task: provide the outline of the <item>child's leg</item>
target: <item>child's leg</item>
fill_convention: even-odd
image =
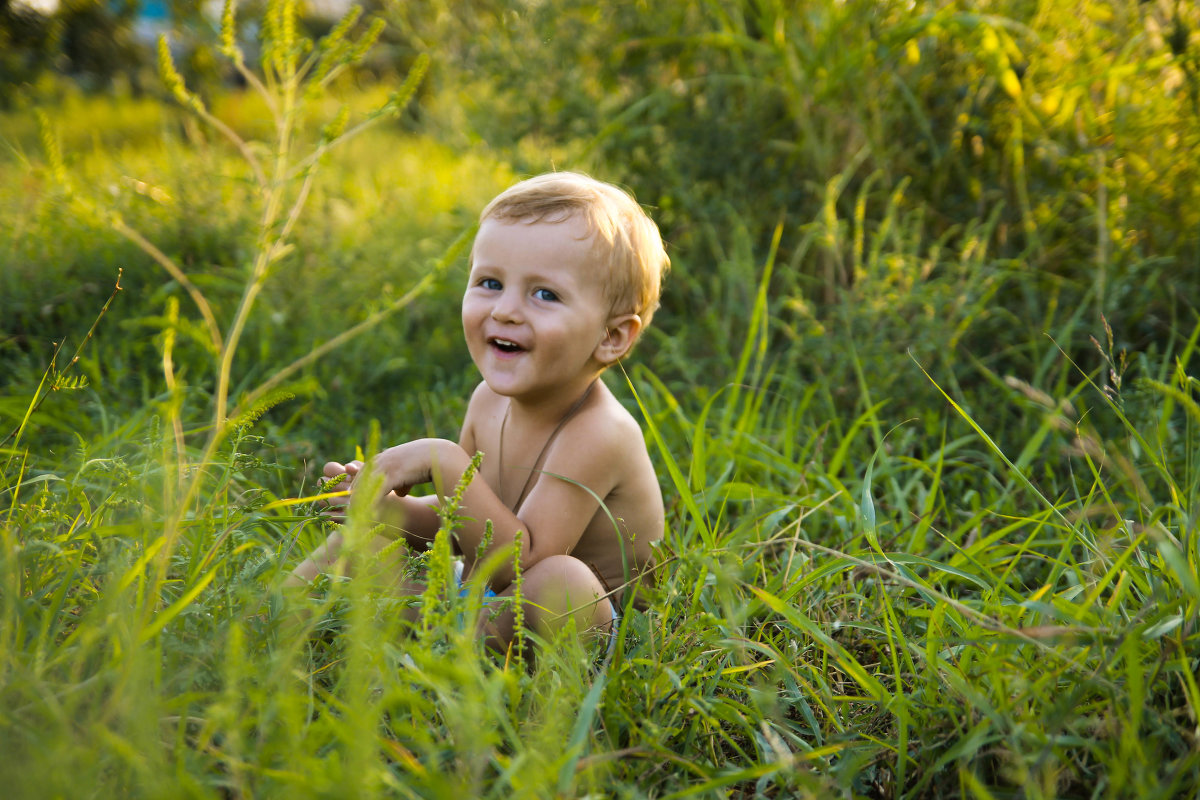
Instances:
[[[309,556],[295,568],[283,583],[284,587],[304,586],[313,581],[319,574],[332,571],[336,567],[343,545],[343,537],[340,530],[334,530],[328,536],[325,543],[315,548]],[[419,593],[424,585],[416,584],[416,591],[404,578],[407,555],[407,547],[402,546],[378,564],[372,571],[381,585],[387,585],[403,594]],[[375,536],[369,544],[369,553],[375,555],[395,541],[382,536]]]
[[[284,581],[283,586],[290,587],[306,585],[312,581],[320,574],[329,570],[337,562],[343,542],[343,538],[339,530],[335,530],[328,535],[325,543],[314,549],[304,561],[300,563]]]
[[[522,589],[525,625],[547,639],[572,622],[577,632],[607,633],[614,619],[614,607],[605,595],[606,589],[595,574],[583,561],[568,555],[555,555],[542,560],[523,573]],[[489,619],[485,609],[483,623],[488,645],[496,649],[504,649],[513,638],[515,616],[512,610],[506,610]],[[514,591],[511,585],[499,596],[510,597]]]

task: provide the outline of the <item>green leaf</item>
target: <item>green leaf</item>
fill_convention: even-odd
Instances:
[[[1174,614],[1145,629],[1142,634],[1142,638],[1148,641],[1161,638],[1163,636],[1170,633],[1181,626],[1183,619],[1183,614]]]

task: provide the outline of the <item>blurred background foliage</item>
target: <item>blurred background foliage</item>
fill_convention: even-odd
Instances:
[[[887,0],[805,3],[736,0],[661,4],[492,0],[370,1],[364,10],[387,21],[380,46],[338,90],[346,105],[364,107],[423,53],[433,56],[432,72],[404,118],[337,155],[288,273],[268,291],[273,311],[255,322],[258,356],[283,359],[369,310],[373,297],[399,291],[466,225],[489,194],[516,177],[553,168],[584,169],[624,184],[651,208],[669,243],[677,271],[646,356],[667,379],[691,380],[690,365],[730,366],[711,343],[740,334],[758,278],[777,230],[781,233],[771,280],[772,348],[792,375],[825,376],[852,410],[861,399],[843,353],[854,348],[878,397],[930,399],[925,382],[904,355],[987,393],[990,374],[1040,375],[1057,342],[1089,369],[1102,363],[1089,341],[1105,315],[1123,347],[1154,353],[1169,351],[1179,319],[1191,319],[1200,276],[1198,11],[1187,3],[905,2]],[[67,158],[89,183],[216,290],[239,275],[239,238],[247,234],[221,148],[168,102],[153,75],[142,4],[71,0],[47,17],[11,1],[0,12],[4,75],[5,201],[4,360],[36,368],[47,352],[28,338],[69,336],[93,310],[120,265],[145,264],[145,255],[84,219],[62,219],[41,162],[32,105],[44,107]],[[452,280],[442,295],[386,331],[388,358],[355,351],[320,373],[321,383],[358,386],[366,409],[381,407],[397,368],[422,387],[462,374],[466,361],[440,320],[454,313]],[[232,126],[252,137],[264,113],[217,64],[213,20],[198,3],[165,3],[180,72]],[[170,288],[149,265],[128,271],[125,325],[156,317]],[[122,354],[143,367],[120,375],[145,375],[155,358],[149,338],[128,342]],[[253,53],[257,16],[248,3],[239,14],[242,36]],[[303,24],[316,36],[334,22],[313,3]],[[437,331],[415,360],[404,348],[416,330]],[[137,187],[160,187],[167,203]]]

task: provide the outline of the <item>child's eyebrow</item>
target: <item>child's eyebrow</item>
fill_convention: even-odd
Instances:
[[[489,274],[499,274],[503,272],[503,268],[501,266],[484,263],[483,264],[477,263],[470,266],[468,275],[473,277],[480,273]]]
[[[552,283],[558,285],[566,285],[563,276],[557,271],[550,270],[544,271],[530,271],[526,277],[531,282],[535,282]]]

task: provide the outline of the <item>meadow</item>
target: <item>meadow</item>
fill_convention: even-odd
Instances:
[[[385,3],[318,30],[279,0],[252,29],[229,9],[207,46],[225,78],[213,83],[165,47],[150,91],[85,92],[64,79],[33,89],[0,113],[0,780],[6,797],[566,797],[1161,798],[1194,796],[1200,781],[1200,542],[1200,402],[1196,399],[1200,314],[1200,13],[1184,3],[840,0],[601,4],[593,0]],[[653,329],[608,383],[642,422],[669,506],[650,607],[624,614],[614,651],[568,638],[524,652],[488,653],[472,633],[483,586],[449,590],[450,507],[436,545],[412,560],[431,577],[414,623],[370,580],[321,579],[308,594],[283,593],[281,579],[330,528],[312,503],[319,464],[422,435],[455,436],[475,375],[461,338],[458,305],[475,218],[490,197],[520,177],[554,168],[578,169],[629,187],[661,224],[673,267]],[[365,575],[376,563],[351,546],[349,564]],[[351,518],[347,538],[364,539],[369,521]]]

